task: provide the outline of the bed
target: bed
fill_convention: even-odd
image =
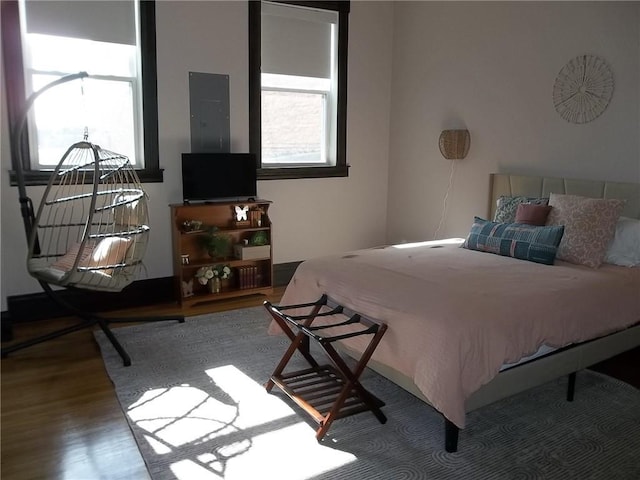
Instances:
[[[564,375],[574,379],[576,371],[640,345],[640,268],[603,263],[596,266],[557,259],[548,264],[516,258],[509,252],[497,254],[470,249],[470,234],[463,249],[458,242],[430,242],[374,248],[308,260],[298,267],[281,300],[283,306],[315,301],[323,294],[354,312],[387,324],[389,328],[369,363],[371,368],[426,402],[442,414],[445,420],[445,450],[457,451],[458,430],[465,427],[466,412]],[[579,229],[584,229],[586,236],[599,232],[599,227],[572,223],[556,212],[568,212],[559,201],[585,198],[622,199],[614,219],[616,225],[624,219],[635,222],[640,216],[640,184],[501,174],[491,174],[489,207],[485,219],[494,220],[498,200],[550,198],[557,225],[539,229],[562,228],[566,242],[573,241]],[[343,342],[339,348],[356,359],[364,347],[357,337]],[[563,244],[565,258],[569,258],[567,245]]]

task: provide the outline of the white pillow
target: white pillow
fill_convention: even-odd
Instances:
[[[604,261],[608,263],[627,267],[640,266],[640,220],[626,217],[620,217],[617,223],[614,237],[608,248]]]

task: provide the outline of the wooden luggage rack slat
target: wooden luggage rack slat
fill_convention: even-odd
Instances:
[[[314,419],[319,425],[315,435],[318,441],[322,439],[335,419],[370,410],[382,424],[387,420],[380,408],[385,404],[365,389],[358,380],[387,328],[386,324],[374,321],[355,313],[348,315],[346,309],[323,295],[318,301],[310,303],[284,306],[274,305],[265,300],[264,306],[276,322],[289,338],[291,343],[265,386],[269,393],[275,385]],[[371,335],[371,341],[352,370],[332,345],[336,341],[363,335]],[[309,364],[310,368],[284,373],[285,368],[296,351],[300,352]],[[309,339],[316,341],[327,355],[332,364],[320,365],[310,353]],[[333,315],[346,316],[346,320],[331,324],[311,325],[316,319]],[[284,311],[293,309],[309,309],[309,314],[295,316],[287,315]],[[329,334],[329,329],[345,330],[345,333]],[[347,329],[343,327],[361,325],[362,329]]]

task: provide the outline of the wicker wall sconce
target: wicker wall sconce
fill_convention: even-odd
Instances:
[[[439,147],[444,158],[452,160],[459,159],[464,159],[468,153],[470,145],[470,136],[469,131],[465,129],[466,130],[443,130],[439,138]]]

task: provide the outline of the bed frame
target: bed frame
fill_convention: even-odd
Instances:
[[[502,371],[491,381],[472,394],[466,403],[466,412],[470,411],[550,381],[565,375],[569,375],[567,399],[572,400],[576,372],[631,349],[640,346],[640,318],[635,325],[619,332],[561,349]],[[640,218],[640,184],[615,182],[580,180],[548,177],[500,174],[491,174],[490,183],[489,218],[493,218],[498,197],[505,195],[511,196],[520,195],[535,197],[543,197],[553,193],[578,195],[596,198],[610,198],[625,199],[627,203],[621,215],[633,218]],[[368,366],[378,373],[387,378],[428,404],[428,401],[410,378],[387,366],[371,359]],[[448,453],[457,451],[459,428],[445,417],[445,449]],[[350,356],[359,357],[356,352],[346,349]]]

